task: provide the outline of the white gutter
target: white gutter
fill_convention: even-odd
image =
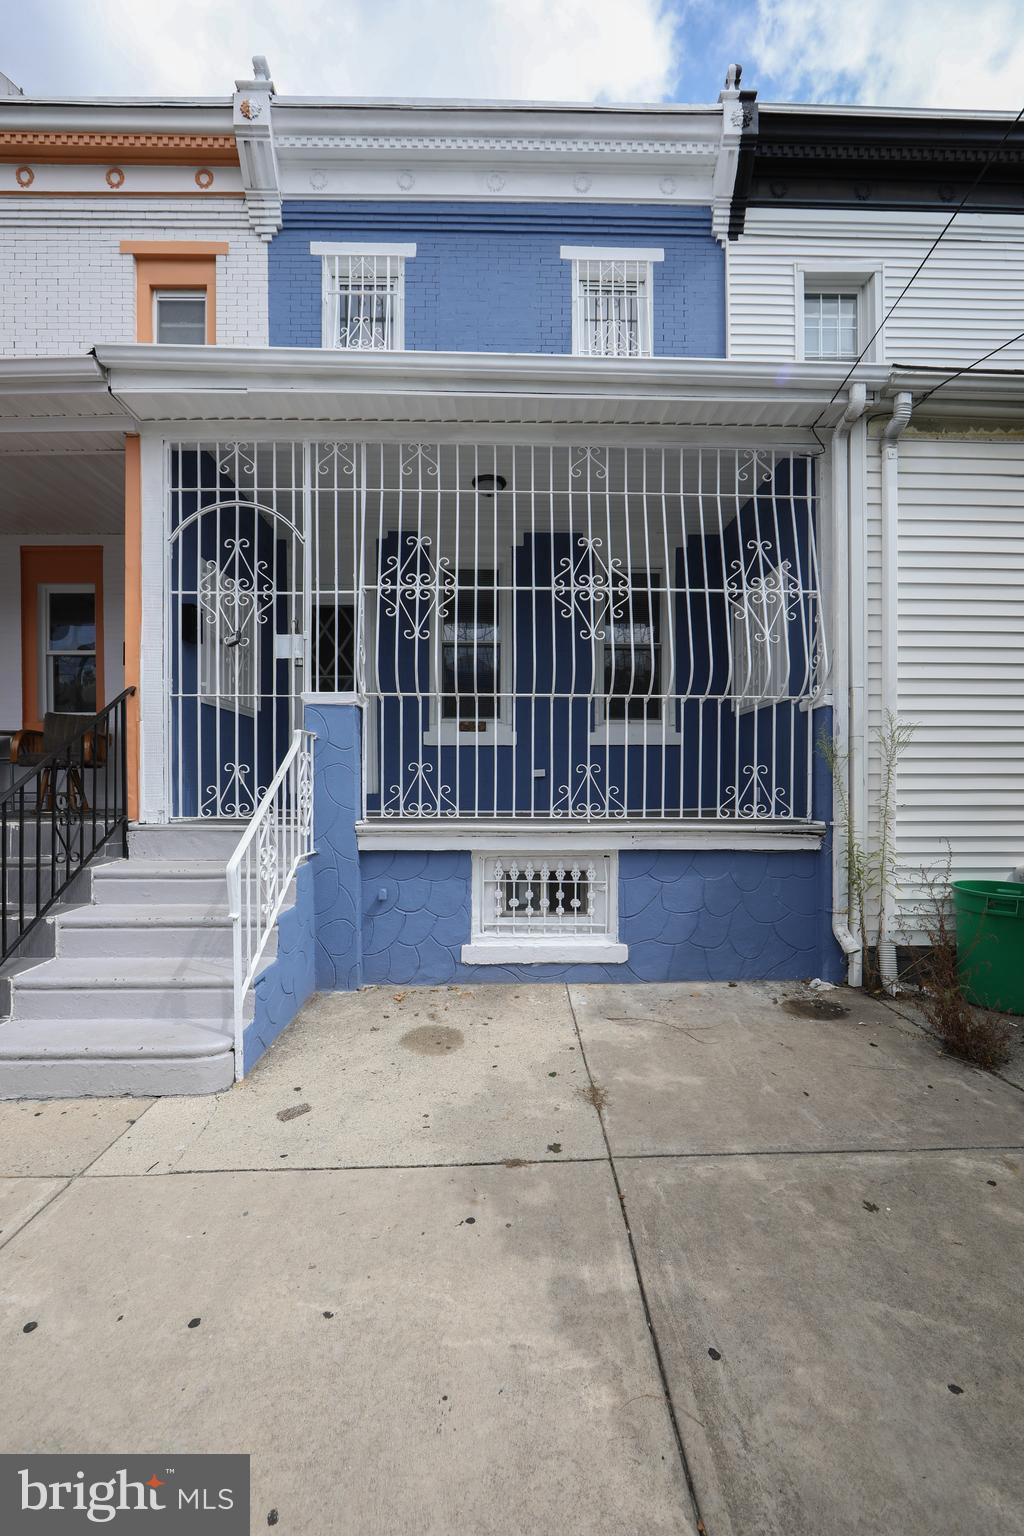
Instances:
[[[882,576],[881,695],[883,723],[899,716],[898,669],[899,519],[898,483],[899,459],[898,441],[911,418],[914,396],[908,391],[901,391],[895,397],[892,414],[882,433],[881,456]],[[890,993],[896,992],[897,968],[894,936],[895,916],[895,893],[882,871],[882,907],[879,934],[879,969],[883,984]],[[895,834],[896,785],[893,789],[893,838]]]
[[[862,417],[866,403],[866,387],[862,382],[851,385],[849,402],[833,436],[833,561],[832,584],[833,642],[833,738],[848,802],[852,806],[852,743],[863,737],[864,681],[851,655],[852,635],[863,631],[851,623],[852,592],[857,592],[857,607],[863,608],[863,585],[862,562],[857,557],[853,544],[850,434],[855,423]],[[832,931],[848,961],[848,985],[860,986],[863,973],[863,946],[851,931],[848,869],[833,815],[832,870]],[[857,570],[856,584],[850,579]]]

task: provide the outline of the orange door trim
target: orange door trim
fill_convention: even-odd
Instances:
[[[21,638],[23,703],[22,707],[23,725],[30,728],[42,729],[39,699],[39,627],[38,590],[40,585],[61,584],[92,584],[96,592],[96,638],[97,652],[96,671],[97,709],[104,707],[103,547],[95,545],[80,546],[60,545],[31,546],[21,546]]]

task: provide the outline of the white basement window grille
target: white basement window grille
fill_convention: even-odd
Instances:
[[[506,854],[474,854],[472,943],[463,947],[463,960],[472,963],[618,963],[627,959],[627,947],[617,942],[617,855],[610,853],[587,853],[574,850],[550,853],[511,852]]]
[[[622,251],[569,247],[561,248],[561,256],[572,261],[572,347],[575,355],[625,358],[651,356],[653,351],[653,263],[664,259],[662,250]]]
[[[322,345],[330,349],[369,351],[395,351],[404,349],[404,303],[405,259],[415,255],[416,245],[372,246],[313,242],[310,253],[322,257],[323,330]]]

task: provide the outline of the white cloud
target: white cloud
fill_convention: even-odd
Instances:
[[[763,99],[846,101],[877,105],[1016,110],[1024,104],[1024,10],[1020,0],[857,0],[851,5],[832,0],[757,0],[754,29],[745,31],[751,65],[746,74],[751,86],[760,86]]]
[[[236,78],[247,74],[252,53],[267,55],[279,93],[297,95],[458,97],[628,101],[665,99],[677,72],[676,39],[669,0],[521,0],[289,0],[178,0],[165,10],[133,0],[87,0],[66,12],[68,29],[85,28],[103,48],[89,48],[88,77],[77,81],[79,94],[121,93],[225,96]],[[26,80],[29,89],[48,94],[50,89]]]

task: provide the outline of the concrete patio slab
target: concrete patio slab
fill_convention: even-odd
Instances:
[[[631,1225],[703,1517],[712,1536],[860,1536],[889,1529],[903,1536],[971,1536],[980,1532],[1024,1533],[1024,1337],[1021,1327],[1021,1275],[1024,1271],[1024,1161],[1019,1154],[925,1153],[630,1160],[618,1165]]]
[[[571,986],[570,993],[592,1075],[609,1096],[604,1117],[614,1155],[810,1150],[1024,1145],[1024,1095],[1002,1081],[939,1053],[937,1045],[881,1003],[842,988],[822,995],[849,1012],[839,1019],[795,1018],[784,1006],[788,1001],[814,1000],[815,994],[798,984]]]
[[[79,1173],[139,1118],[153,1101],[139,1098],[0,1101],[0,1176],[72,1176]]]
[[[583,1094],[588,1084],[564,987],[480,986],[419,989],[376,988],[357,993],[320,995],[303,1012],[248,1079],[222,1096],[162,1100],[91,1170],[98,1174],[258,1168],[424,1165],[605,1156],[599,1121]]]
[[[67,1182],[62,1179],[23,1178],[0,1178],[0,1247],[10,1240]]]
[[[250,1451],[252,1458],[253,1530],[264,1529],[273,1509],[282,1531],[364,1536],[368,1533],[577,1533],[581,1536],[678,1535],[695,1529],[608,1164],[512,1168],[229,1174],[78,1180],[0,1252],[0,1440],[5,1451]]]

